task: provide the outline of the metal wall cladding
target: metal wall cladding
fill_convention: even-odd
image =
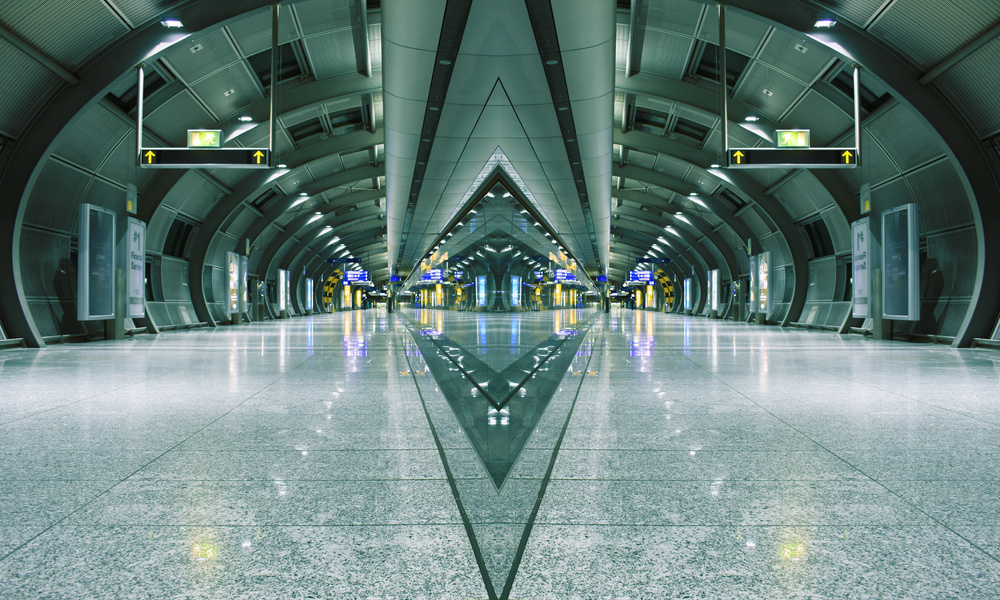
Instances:
[[[914,199],[910,190],[904,179],[900,178],[877,188],[873,188],[871,192],[872,206],[872,214],[877,215],[886,210],[899,206],[913,202]]]
[[[211,185],[199,174],[192,170],[185,173],[164,197],[161,203],[160,210],[164,208],[171,208],[178,212],[183,207],[190,195],[194,193],[203,186],[207,186]]]
[[[228,313],[227,307],[225,303],[218,302],[209,304],[208,307],[210,313],[212,317],[217,323],[230,321],[231,317]]]
[[[794,180],[778,189],[774,195],[780,202],[788,212],[793,221],[798,221],[815,213],[818,209],[812,197],[805,191],[797,185]]]
[[[167,10],[180,4],[183,0],[107,0],[112,4],[122,13],[134,29],[150,21],[159,17]]]
[[[890,158],[888,153],[874,139],[866,130],[863,134],[862,157],[862,165],[850,171],[857,171],[863,180],[869,182],[874,186],[899,175],[900,171]]]
[[[198,221],[204,221],[209,213],[223,195],[223,192],[206,180],[202,179],[202,184],[190,193],[180,208],[180,212]]]
[[[146,239],[147,252],[151,252],[158,253],[162,252],[166,236],[175,219],[176,215],[175,211],[161,206],[154,214],[147,226]]]
[[[232,222],[227,229],[227,233],[239,237],[243,235],[257,220],[259,218],[254,212],[247,208],[244,208]]]
[[[343,27],[351,27],[349,0],[309,0],[295,4],[295,9],[301,29],[306,36]]]
[[[118,213],[122,213],[125,209],[126,195],[126,191],[120,187],[114,186],[98,178],[94,178],[82,200],[82,202],[109,209]]]
[[[959,48],[987,30],[1000,19],[1000,5],[994,0],[963,0],[959,2],[942,2],[938,0],[911,0],[907,2],[896,2],[878,18],[869,30],[895,48],[904,56],[923,70],[928,70],[946,58]]]
[[[130,31],[102,2],[73,0],[49,0],[45,2],[7,2],[0,5],[0,21],[7,28],[70,71],[78,69],[93,54]]]
[[[218,266],[212,265],[205,268],[211,270],[211,286],[213,302],[228,302],[229,294],[229,285],[227,269]],[[210,289],[206,287],[206,290]]]
[[[748,56],[752,56],[760,45],[764,37],[770,28],[767,24],[756,18],[732,11],[729,11],[726,16],[727,32],[727,49],[735,51]],[[705,15],[698,38],[718,44],[718,13],[715,7],[709,7]]]
[[[27,228],[22,228],[20,245],[23,290],[26,297],[56,297],[57,293],[53,281],[61,267],[60,263],[63,259],[68,262],[70,258],[70,236]]]
[[[820,76],[834,57],[833,54],[818,44],[811,42],[807,36],[803,35],[794,36],[784,31],[776,29],[772,33],[761,53],[759,59],[772,65],[776,68],[805,84],[810,84]],[[803,45],[806,49],[806,53],[796,50],[796,45]]]
[[[687,59],[693,42],[692,38],[648,28],[644,34],[641,65],[641,71],[678,80],[683,76],[687,65]]]
[[[862,27],[874,16],[881,6],[885,4],[886,0],[816,0],[819,4],[833,11],[839,16],[844,18],[857,26]]]
[[[323,79],[345,74],[355,73],[357,70],[352,31],[348,29],[326,33],[306,38],[303,42],[307,50],[317,79]]]
[[[898,168],[904,172],[944,154],[945,146],[939,135],[932,129],[926,125],[922,117],[900,104],[890,110],[865,128],[890,156]]]
[[[771,299],[772,304],[783,302],[787,302],[791,298],[791,294],[786,294],[786,279],[791,280],[793,277],[786,277],[786,273],[787,269],[782,266],[772,263],[769,268],[769,286],[772,294]]]
[[[936,235],[928,235],[926,239],[928,261],[933,259],[943,278],[943,288],[941,294],[945,296],[971,297],[974,289],[977,271],[977,245],[975,229],[971,227]]]
[[[835,256],[829,256],[810,261],[808,269],[808,288],[806,300],[813,302],[828,302],[834,300],[837,269],[837,260]]]
[[[1000,62],[1000,38],[997,38],[947,71],[935,82],[961,110],[978,135],[985,137],[1000,130],[1000,101],[1000,72],[996,67]]]
[[[230,64],[237,62],[240,58],[227,37],[221,29],[215,29],[205,34],[193,36],[174,45],[164,53],[162,60],[167,61],[181,79],[188,84],[192,84]]]
[[[37,299],[28,301],[28,307],[37,329],[42,337],[56,336],[60,335],[60,328],[58,322],[62,315],[62,310],[58,302],[54,299]]]
[[[650,0],[647,4],[647,36],[649,28],[654,28],[690,36],[694,36],[704,5],[684,0]]]
[[[165,103],[155,111],[144,118],[144,130],[152,132],[166,142],[170,147],[185,147],[187,143],[187,129],[206,128],[214,126],[216,121],[191,94],[188,90],[183,90]]]
[[[227,265],[227,253],[236,251],[241,249],[237,246],[238,239],[234,236],[223,234],[216,234],[213,238],[206,253],[206,259],[205,261],[207,265]]]
[[[45,164],[33,188],[25,210],[24,222],[66,232],[72,232],[76,229],[77,208],[91,180],[90,176],[59,161],[49,159]]]
[[[846,113],[825,97],[814,91],[809,91],[795,106],[782,123],[782,128],[801,129],[809,129],[812,145],[818,147],[829,146],[845,132],[851,132],[849,143],[853,144],[853,131],[854,123],[853,116]]]
[[[191,86],[191,90],[214,114],[217,119],[221,120],[264,98],[255,77],[243,63],[236,63]]]
[[[231,24],[228,28],[245,56],[250,56],[271,49],[272,41],[272,16],[270,11],[258,11]],[[297,39],[298,35],[291,12],[287,7],[283,7],[279,12],[279,45]]]
[[[0,80],[6,90],[17,90],[16,94],[6,93],[0,105],[0,133],[15,139],[21,137],[32,118],[55,92],[65,84],[62,80],[6,41],[0,40]]]
[[[140,171],[135,165],[136,148],[134,142],[134,129],[131,129],[119,142],[98,171],[99,175],[106,178],[124,185],[131,180],[130,173],[139,174],[143,172],[154,172],[150,170]]]
[[[755,209],[744,211],[739,218],[743,220],[748,226],[752,234],[759,238],[772,234],[770,230]]]
[[[839,207],[833,206],[823,211],[822,215],[832,239],[835,253],[848,252],[851,250],[851,230],[850,225]]]
[[[134,136],[134,129],[103,106],[96,104],[76,119],[72,127],[64,130],[57,139],[55,154],[95,173],[112,151],[126,136],[130,137]]]
[[[783,73],[757,60],[743,76],[738,84],[738,92],[734,95],[735,99],[759,110],[776,121],[788,110],[793,103],[806,89],[805,85]],[[771,95],[765,94],[764,90],[768,91]]]
[[[974,218],[970,200],[951,160],[944,159],[939,162],[908,175],[906,179],[912,193],[918,204],[924,232],[930,232],[973,223]],[[976,257],[972,255],[968,258],[972,260]]]
[[[189,264],[186,260],[163,256],[160,270],[162,285],[164,293],[164,300],[170,302],[191,302],[189,282]]]

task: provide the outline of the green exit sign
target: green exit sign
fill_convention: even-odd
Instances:
[[[193,129],[188,129],[188,148],[217,148],[221,146],[222,130]]]
[[[776,130],[777,144],[777,148],[810,148],[810,130]]]

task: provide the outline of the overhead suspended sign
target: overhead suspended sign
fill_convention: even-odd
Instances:
[[[857,166],[857,148],[730,148],[727,155],[729,168],[853,168]]]
[[[144,168],[173,168],[177,169],[186,168],[237,168],[258,169],[269,168],[270,154],[269,149],[248,148],[211,148],[199,147],[197,148],[142,148],[140,154],[140,166]]]

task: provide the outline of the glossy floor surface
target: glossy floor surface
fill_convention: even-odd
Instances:
[[[140,598],[535,599],[689,599],[998,598],[1000,591],[1000,352],[961,350],[629,311],[597,316],[499,490],[400,316],[375,310],[36,350],[0,350],[0,599]],[[550,336],[587,320],[580,310],[512,316],[427,312],[427,322],[473,354],[486,347],[487,362],[498,372]],[[501,339],[519,347],[513,357],[493,363]],[[500,411],[481,415],[503,428]]]

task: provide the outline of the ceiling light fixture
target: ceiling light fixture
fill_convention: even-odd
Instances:
[[[248,115],[243,115],[238,118],[239,121],[244,122],[252,122],[254,118]]]
[[[815,22],[814,27],[819,28],[831,28],[836,25],[837,21],[830,19],[820,19]]]
[[[179,20],[175,19],[165,19],[161,21],[161,25],[167,28],[179,28],[183,27],[183,23]]]
[[[750,114],[745,117],[744,121],[747,122],[758,122],[761,118],[756,115]]]

